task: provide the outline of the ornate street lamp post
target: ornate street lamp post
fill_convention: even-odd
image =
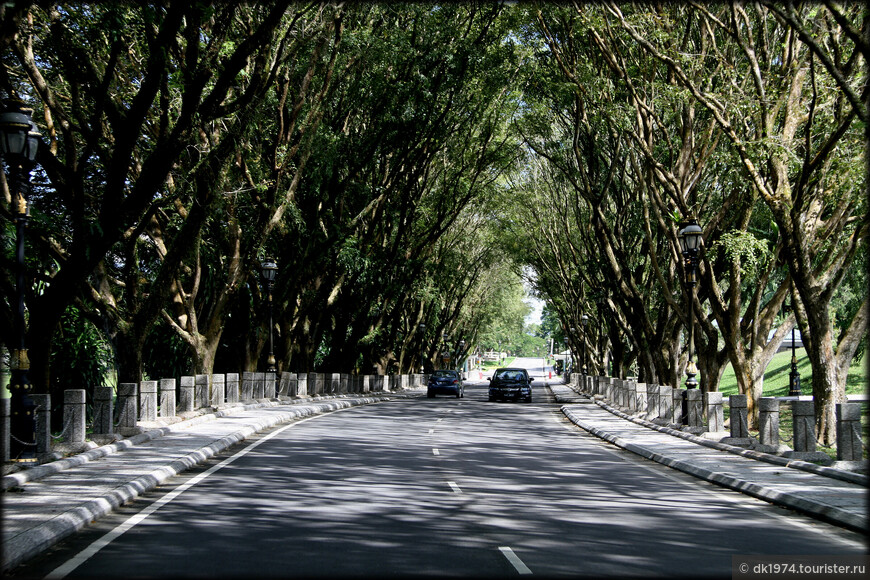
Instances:
[[[797,397],[802,394],[800,385],[801,379],[797,366],[797,362],[795,348],[795,328],[797,325],[797,320],[795,320],[795,324],[791,331],[791,349],[792,353],[791,362],[791,371],[789,375],[789,389],[788,396],[793,396]],[[784,309],[788,312],[790,308],[796,314],[793,304],[784,304]]]
[[[273,308],[272,289],[278,268],[276,263],[272,258],[268,258],[261,263],[261,270],[262,276],[266,283],[269,309],[269,353],[266,372],[277,372],[276,361],[273,349]]]
[[[461,373],[460,362],[460,356],[464,351],[466,342],[464,340],[460,340],[457,346],[455,354],[455,359],[456,370]]]
[[[562,370],[564,382],[568,383],[568,357],[566,356],[562,364]],[[569,340],[567,336],[563,336],[563,340],[565,347],[566,352],[569,352]]]
[[[442,335],[441,369],[449,369],[449,363],[451,354],[449,348],[449,343],[448,345],[449,337],[445,331]]]
[[[585,314],[581,315],[581,320],[583,328],[583,338],[582,342],[583,350],[583,362],[581,371],[583,376],[587,375],[588,370],[587,367],[587,360],[588,356],[587,347],[587,330],[589,321],[589,317]]]
[[[420,336],[420,356],[421,374],[425,374],[425,332],[426,326],[423,322],[418,325],[418,329]]]
[[[24,292],[25,286],[25,242],[24,235],[29,217],[28,195],[30,186],[30,173],[33,167],[37,149],[39,134],[31,119],[32,109],[25,107],[23,102],[15,99],[5,99],[0,117],[0,152],[9,172],[9,184],[12,197],[11,209],[16,227],[16,279],[17,307],[14,321],[17,344],[11,350],[10,372],[10,460],[20,462],[37,462],[35,435],[35,405],[29,394],[32,389],[28,376],[29,362],[26,345]]]
[[[575,366],[577,361],[575,360],[576,348],[576,332],[577,332],[575,327],[570,327],[570,333],[572,346],[571,351],[571,369],[572,373],[575,372]]]
[[[685,226],[679,231],[679,240],[686,267],[687,284],[690,292],[689,299],[689,331],[688,360],[686,370],[687,377],[686,384],[686,389],[693,389],[698,387],[698,382],[695,378],[698,372],[694,359],[694,297],[697,280],[697,268],[699,257],[699,251],[702,240],[702,230],[695,219],[689,219]]]

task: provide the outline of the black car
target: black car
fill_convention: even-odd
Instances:
[[[427,386],[427,397],[432,398],[439,394],[444,394],[453,395],[457,398],[464,397],[464,387],[461,375],[458,371],[452,370],[436,370],[430,375]]]
[[[532,399],[531,388],[532,381],[526,369],[518,368],[500,368],[495,371],[494,376],[490,379],[489,394],[489,401],[502,400],[522,400],[530,403]]]

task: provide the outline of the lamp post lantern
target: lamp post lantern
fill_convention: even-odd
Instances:
[[[679,240],[686,267],[686,279],[689,290],[689,333],[688,360],[686,370],[687,377],[686,384],[687,389],[693,389],[698,387],[698,382],[694,377],[699,373],[694,360],[694,296],[697,283],[697,268],[703,231],[695,219],[689,219],[679,233]]]
[[[263,278],[266,282],[269,308],[269,355],[267,361],[266,372],[277,372],[276,361],[273,349],[273,309],[272,288],[276,275],[278,267],[275,261],[271,258],[268,258],[261,263],[261,273]]]
[[[9,172],[9,183],[12,202],[10,207],[16,227],[16,282],[17,306],[14,316],[14,327],[17,344],[11,349],[10,372],[10,459],[17,462],[28,463],[37,462],[35,434],[35,405],[30,396],[32,388],[28,375],[30,365],[26,346],[25,307],[24,293],[25,285],[25,231],[29,218],[28,196],[30,185],[30,175],[36,155],[39,135],[31,118],[33,110],[17,99],[5,99],[0,117],[0,152]]]

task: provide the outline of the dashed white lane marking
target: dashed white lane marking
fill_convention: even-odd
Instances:
[[[455,482],[449,481],[448,480],[448,484],[455,493],[459,494],[463,493],[459,487]]]
[[[431,435],[434,433],[434,429],[429,429],[428,434]]]
[[[443,421],[443,418],[438,418],[436,422],[440,422]]]
[[[440,456],[440,454],[439,449],[435,448],[433,448],[432,451],[434,456]]]
[[[515,568],[519,574],[524,575],[532,574],[532,572],[513,551],[510,547],[498,547],[499,550]]]

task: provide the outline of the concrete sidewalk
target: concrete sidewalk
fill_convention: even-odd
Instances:
[[[599,401],[578,393],[567,385],[549,384],[558,402],[563,403],[562,411],[572,422],[587,431],[620,447],[667,466],[778,505],[791,508],[821,520],[864,533],[868,532],[868,476],[744,449],[711,441],[627,415]]]
[[[121,505],[154,488],[173,476],[205,461],[216,454],[257,433],[283,423],[339,409],[402,398],[423,396],[422,389],[410,389],[406,391],[320,397],[289,402],[272,401],[234,407],[150,431],[70,457],[4,476],[2,480],[2,571],[6,571],[31,558]]]

